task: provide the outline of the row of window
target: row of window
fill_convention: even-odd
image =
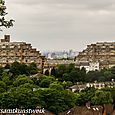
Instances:
[[[21,62],[21,60],[17,59],[13,60],[8,60],[2,59],[1,61],[0,59],[0,63],[12,63],[16,61],[20,63]],[[36,60],[22,60],[22,63],[23,62],[29,63],[36,62]]]

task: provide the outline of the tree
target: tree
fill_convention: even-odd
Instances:
[[[5,72],[4,72],[2,76],[2,80],[6,85],[6,91],[11,84],[12,86],[12,80],[10,76],[10,75]]]
[[[38,69],[36,63],[32,62],[29,66],[29,70],[30,74],[37,74],[38,73]]]
[[[80,92],[78,92],[75,94],[76,98],[76,105],[80,106],[84,105],[88,102],[91,101],[92,97],[94,97],[96,89],[92,87],[88,88],[87,88],[83,90]]]
[[[61,65],[60,64],[58,68],[55,72],[55,77],[57,77],[59,81],[70,81],[74,83],[77,82],[83,81],[84,83],[86,75],[86,71],[85,68],[80,69],[75,67],[75,65],[73,64],[66,65],[62,64]]]
[[[75,69],[75,65],[73,64],[69,64],[67,67],[66,72],[69,73],[73,70]]]
[[[24,75],[29,75],[29,67],[25,64],[21,64],[18,62],[14,62],[11,66],[9,71],[12,73],[13,73],[14,77],[16,75],[21,75],[26,74]]]
[[[7,63],[4,68],[6,69],[10,69],[10,64]]]
[[[114,66],[110,69],[111,73],[113,73],[114,74],[114,78],[115,76],[115,66]]]
[[[35,87],[31,84],[28,83],[21,85],[18,87],[13,87],[8,91],[1,94],[0,95],[0,106],[3,108],[7,109],[20,108],[29,109],[27,108],[35,109],[38,105],[39,107],[39,99],[38,95],[39,97],[38,93],[36,96],[36,92],[33,91],[33,87]]]
[[[81,78],[80,80],[81,77],[80,72],[81,71],[76,68],[72,70],[69,74],[70,77],[69,77],[68,81],[70,81],[74,83],[76,82],[80,82]]]
[[[66,65],[62,64],[60,65],[59,65],[57,70],[56,71],[56,77],[60,79],[60,81],[64,73],[66,73]]]
[[[54,82],[55,80],[53,77],[49,76],[42,76],[41,78],[40,76],[39,82],[39,86],[43,88],[48,88],[50,84]]]
[[[100,81],[102,80],[100,80],[102,76],[103,76],[101,72],[96,70],[97,71],[89,71],[86,76],[86,79],[84,79],[88,82]]]
[[[40,95],[39,97],[41,106],[48,110],[52,112],[56,115],[57,115],[61,112],[63,112],[70,109],[71,108],[75,106],[75,98],[74,94],[66,90],[58,89],[58,90],[54,88],[52,89],[53,88],[48,88],[46,89],[40,90],[38,91]]]
[[[0,75],[2,75],[4,70],[4,68],[0,66]]]
[[[61,76],[61,81],[72,81],[70,80],[71,78],[69,73],[68,73],[64,73],[62,77]]]
[[[15,108],[16,106],[15,97],[14,99],[14,94],[10,92],[2,92],[4,93],[0,94],[0,104],[1,108],[8,109]]]
[[[6,10],[5,1],[4,0],[0,0],[0,27],[4,27],[8,28],[12,26],[13,26],[13,22],[14,20],[10,19],[12,20],[6,21],[5,16],[7,14],[5,10]]]
[[[75,94],[76,100],[76,105],[81,106],[85,105],[86,103],[87,101],[88,103],[86,92],[80,92]]]
[[[56,76],[56,71],[54,67],[51,69],[51,74],[52,76]]]
[[[74,84],[70,81],[63,81],[62,84],[65,89],[66,89],[73,85]]]
[[[113,104],[115,105],[115,87],[111,88],[108,87],[104,88],[101,90],[108,92],[110,92],[113,100]]]
[[[80,71],[80,81],[84,82],[86,77],[86,70],[83,66]]]
[[[0,81],[0,93],[4,93],[2,92],[6,91],[6,84],[2,81]]]
[[[20,74],[23,75],[23,74],[28,75],[29,75],[29,69],[27,65],[25,64],[20,64],[20,68],[19,71],[20,69]]]
[[[34,82],[27,77],[28,76],[23,75],[19,75],[13,83],[14,86],[17,87],[26,83],[34,84],[32,83]]]
[[[19,62],[16,62],[12,63],[12,64],[10,68],[10,72],[14,74],[12,75],[20,75],[21,74],[20,69],[20,63]]]
[[[110,92],[107,91],[97,90],[95,93],[94,97],[92,97],[91,102],[93,105],[97,105],[110,104],[114,101],[113,100]]]
[[[64,90],[64,87],[60,84],[56,82],[55,82],[51,84],[50,84],[49,88],[51,89],[60,90]]]
[[[114,78],[114,75],[111,71],[107,70],[103,73],[104,77],[104,81],[112,81],[110,80]]]

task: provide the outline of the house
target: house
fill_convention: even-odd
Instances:
[[[84,84],[82,85],[75,85],[68,88],[72,91],[72,92],[84,90],[86,87],[86,85]]]
[[[100,66],[99,67],[99,62],[94,62],[82,61],[84,62],[80,62],[78,65],[78,66],[80,69],[85,68],[86,70],[86,72],[92,71],[99,70]]]
[[[87,106],[88,105],[84,106],[77,106],[65,112],[58,114],[61,115],[115,115],[115,111],[113,107],[114,106],[110,104],[106,104],[108,105],[100,106],[95,105],[97,106],[89,106],[91,105]]]

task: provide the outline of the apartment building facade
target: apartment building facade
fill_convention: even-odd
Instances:
[[[79,52],[78,56],[76,58],[76,63],[80,63],[83,62],[81,63],[90,62],[88,63],[95,62],[93,63],[97,62],[99,63],[99,67],[100,69],[105,68],[109,68],[113,66],[115,66],[115,42],[98,42],[95,44],[87,45],[87,48],[81,52]]]
[[[40,51],[38,51],[34,48],[32,48],[31,44],[29,44],[25,42],[11,42],[10,39],[10,35],[6,35],[5,34],[4,39],[0,39],[0,66],[5,66],[7,64],[11,64],[16,61],[20,63],[29,64],[33,62],[35,62],[37,64],[38,68],[42,68],[44,66],[44,62],[45,58],[43,55],[42,57]]]

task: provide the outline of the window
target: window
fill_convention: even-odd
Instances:
[[[4,52],[0,54],[2,55],[0,56],[5,56],[7,54]]]
[[[12,46],[11,44],[10,48],[14,48],[13,44]]]
[[[6,48],[5,44],[4,46],[3,44],[2,48]]]

